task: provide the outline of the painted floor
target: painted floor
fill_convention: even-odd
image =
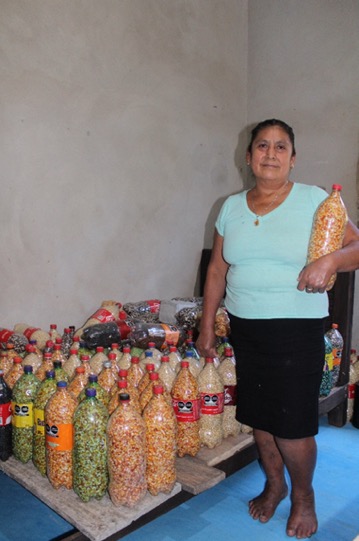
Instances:
[[[258,464],[255,462],[226,479],[218,485],[194,498],[123,538],[127,541],[206,541],[213,539],[220,541],[287,541],[291,539],[284,532],[289,509],[289,498],[281,502],[274,517],[266,525],[252,520],[248,513],[247,502],[262,490],[264,479]],[[320,430],[317,437],[318,449],[318,460],[314,483],[319,530],[312,538],[316,541],[353,541],[359,533],[359,430],[348,424],[341,429],[328,425],[327,419],[323,417],[320,422]],[[24,489],[19,484],[0,472],[0,541],[51,541],[72,530],[72,526]]]

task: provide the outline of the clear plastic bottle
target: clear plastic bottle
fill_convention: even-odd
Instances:
[[[348,217],[346,209],[341,197],[342,186],[338,184],[333,184],[331,193],[319,206],[316,211],[313,221],[312,229],[308,247],[307,264],[342,247],[346,225],[348,221]],[[332,288],[336,279],[336,273],[331,278],[326,289],[328,290]]]
[[[68,385],[68,390],[77,401],[80,394],[85,388],[88,381],[88,378],[86,374],[85,375],[85,370],[83,366],[80,366],[75,369],[75,375],[74,377]]]
[[[200,449],[199,427],[200,407],[200,395],[196,379],[189,370],[189,362],[184,360],[181,363],[181,368],[173,384],[171,393],[172,395],[174,411],[177,419],[177,452],[179,457],[183,457],[187,454],[194,457]]]
[[[179,372],[180,366],[181,361],[183,360],[181,355],[176,346],[171,345],[169,349],[169,363],[172,369],[177,373]]]
[[[22,362],[23,366],[30,365],[33,367],[33,373],[35,374],[38,369],[41,365],[42,363],[42,359],[40,359],[36,352],[35,347],[29,344],[26,348],[26,353]]]
[[[103,363],[108,360],[108,357],[104,351],[104,347],[102,346],[97,346],[95,354],[91,357],[90,361],[91,373],[96,374],[98,375],[101,371],[103,367]]]
[[[85,370],[85,375],[86,373],[87,377],[92,373],[91,370],[90,359],[90,355],[85,354],[81,353],[80,356],[81,366],[83,366]]]
[[[116,355],[114,352],[112,352],[108,354],[108,360],[111,364],[111,369],[116,382],[117,382],[119,369],[117,364]]]
[[[33,373],[33,368],[30,364],[24,367],[24,373],[16,382],[12,391],[12,437],[13,453],[14,457],[24,463],[26,463],[32,459],[32,448],[34,417],[34,402],[40,383],[40,382]]]
[[[0,349],[8,344],[12,344],[14,348],[17,355],[21,355],[25,352],[25,348],[28,343],[28,341],[24,335],[20,333],[15,333],[14,331],[4,328],[0,327]]]
[[[7,376],[6,375],[13,365],[13,359],[18,356],[20,356],[16,352],[13,344],[11,344],[7,343],[6,348],[6,350],[1,353],[0,365],[0,369],[4,371],[4,376]]]
[[[149,342],[148,347],[145,351],[141,353],[140,358],[140,363],[143,369],[145,369],[145,365],[148,363],[154,364],[155,365],[155,369],[157,372],[160,366],[162,354],[161,354],[160,350],[155,347],[155,343],[153,342]]]
[[[87,388],[94,388],[96,391],[96,397],[106,408],[108,407],[109,399],[109,394],[99,385],[98,380],[98,376],[95,374],[90,374],[88,377],[88,381],[86,385],[85,389],[82,390],[78,398],[80,402],[85,399],[86,395],[85,393]]]
[[[33,454],[32,459],[33,463],[39,472],[44,476],[46,476],[46,457],[45,434],[45,407],[49,399],[56,391],[57,384],[56,383],[54,370],[47,371],[44,379],[39,386],[34,403],[34,422],[33,445]]]
[[[122,353],[119,348],[119,344],[117,343],[112,343],[110,349],[109,353],[114,353],[116,356],[116,363],[118,367],[119,365],[119,361],[122,355]]]
[[[125,393],[129,394],[128,391],[128,384],[126,379],[120,379],[116,382],[115,386],[116,388],[112,390],[108,404],[108,411],[110,415],[114,412],[118,405],[119,401],[119,396],[121,393]],[[134,405],[133,401],[130,395],[130,399],[133,407]],[[139,413],[141,413],[141,409],[140,408]]]
[[[223,442],[223,420],[224,398],[224,385],[213,363],[213,358],[207,356],[205,365],[198,378],[198,385],[201,399],[200,414],[200,429],[199,431],[201,444],[210,448],[214,448]]]
[[[83,502],[87,502],[92,498],[100,499],[105,495],[108,484],[107,455],[107,442],[106,433],[108,418],[108,412],[104,405],[96,398],[96,389],[89,388],[85,390],[86,397],[79,405],[76,409],[74,415],[74,440],[73,463],[73,489]]]
[[[143,417],[146,427],[147,463],[146,476],[149,493],[155,496],[160,492],[167,493],[172,492],[176,479],[177,423],[173,408],[164,397],[163,393],[164,388],[156,384],[153,388],[153,394],[143,413]]]
[[[332,322],[331,328],[325,333],[326,337],[330,340],[332,346],[333,360],[333,370],[332,370],[333,388],[337,384],[339,377],[344,341],[342,336],[338,328],[338,324]]]
[[[110,393],[113,386],[117,380],[116,379],[113,373],[112,369],[112,365],[110,360],[103,362],[103,367],[101,371],[98,376],[98,382],[101,387],[108,393]]]
[[[63,355],[67,360],[70,355],[70,351],[72,346],[73,338],[74,331],[69,327],[65,327],[62,336],[61,344],[61,348]]]
[[[70,354],[69,356],[64,363],[63,368],[64,370],[67,374],[70,381],[74,376],[76,367],[82,366],[81,365],[81,361],[76,348],[71,348],[69,352]]]
[[[53,369],[52,354],[50,353],[44,353],[43,357],[43,361],[35,373],[36,377],[41,381],[43,381],[46,377],[46,372]]]
[[[148,363],[145,367],[145,372],[138,384],[138,390],[140,395],[142,392],[148,384],[150,380],[150,373],[155,371],[155,365],[152,363]]]
[[[158,372],[152,372],[149,376],[149,380],[150,380],[148,384],[139,396],[139,400],[142,413],[145,408],[151,399],[153,395],[153,390],[154,386],[158,385],[164,388],[162,393],[164,397],[168,404],[172,406],[172,399],[170,393],[166,390],[162,381],[159,377]]]
[[[68,375],[65,371],[62,365],[61,361],[58,360],[53,362],[53,368],[55,372],[55,378],[56,382],[62,381],[66,381],[68,384],[69,379]]]
[[[135,387],[137,388],[145,372],[144,371],[141,367],[139,363],[139,357],[135,356],[131,356],[131,365],[128,370],[128,374],[127,378],[129,382],[130,383]]]
[[[199,356],[194,356],[194,354],[193,350],[186,349],[184,359],[185,360],[189,363],[189,369],[193,376],[197,379],[202,369]],[[181,368],[181,364],[180,363],[179,368],[180,369]]]
[[[132,349],[128,346],[123,346],[122,356],[121,357],[117,364],[119,369],[124,369],[128,370],[131,365],[131,355],[130,350]]]
[[[61,344],[56,344],[55,342],[54,347],[54,349],[52,355],[52,360],[53,362],[58,361],[60,361],[62,365],[65,363],[66,359],[62,351]]]
[[[38,346],[41,351],[45,347],[46,341],[50,339],[50,337],[48,333],[38,328],[29,326],[31,325],[25,324],[20,323],[15,325],[14,330],[17,333],[25,334],[23,335],[29,340],[36,340]]]
[[[133,507],[145,496],[147,491],[146,472],[146,430],[145,423],[142,417],[131,405],[130,399],[128,394],[121,394],[118,406],[110,417],[107,428],[108,459],[109,481],[108,491],[112,502],[115,506],[124,506]]]
[[[61,338],[61,336],[58,331],[57,328],[57,324],[50,324],[50,328],[49,332],[50,340],[54,341],[55,343],[57,338]]]
[[[169,393],[171,392],[173,383],[176,376],[176,372],[171,368],[169,361],[169,356],[167,355],[163,355],[161,361],[161,365],[159,371],[159,376],[165,387],[165,390]]]
[[[46,453],[47,475],[52,486],[56,489],[63,487],[71,489],[73,485],[73,416],[78,403],[67,390],[67,383],[64,381],[59,381],[55,392],[48,401],[45,408],[45,419],[46,433],[45,437],[46,445]]]
[[[22,357],[18,356],[17,356],[13,358],[13,365],[4,377],[6,383],[10,388],[12,390],[17,380],[21,377],[24,372],[24,369],[22,365]]]
[[[6,383],[4,379],[4,374],[3,370],[0,370],[0,461],[6,461],[11,456],[12,452],[12,435],[11,412],[11,402],[12,394],[11,390]]]
[[[223,420],[222,424],[223,430],[223,437],[225,438],[231,435],[236,436],[240,431],[240,424],[236,419],[237,397],[237,388],[236,363],[232,347],[228,346],[224,349],[223,358],[217,370],[224,386],[224,401]]]

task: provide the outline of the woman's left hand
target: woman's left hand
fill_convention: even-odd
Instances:
[[[297,289],[301,291],[305,291],[309,293],[323,293],[326,291],[326,287],[331,277],[336,271],[329,253],[328,255],[320,257],[320,258],[304,267],[301,271],[298,277],[298,282]]]

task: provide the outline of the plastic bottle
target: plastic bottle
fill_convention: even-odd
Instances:
[[[333,360],[333,370],[332,370],[333,388],[337,384],[339,376],[342,354],[343,350],[344,342],[343,338],[338,328],[338,324],[332,322],[331,328],[325,333],[326,337],[330,340],[332,346]]]
[[[69,378],[62,365],[61,361],[58,360],[53,362],[53,368],[55,372],[55,378],[56,382],[63,381],[64,381],[68,382]]]
[[[54,370],[50,370],[46,372],[45,378],[41,383],[38,389],[34,402],[34,422],[33,445],[33,455],[32,457],[33,463],[40,473],[44,476],[46,475],[46,457],[45,434],[45,407],[49,399],[56,391],[57,384],[56,383]]]
[[[314,216],[311,234],[309,242],[307,258],[307,264],[342,247],[345,230],[348,219],[347,211],[341,197],[342,186],[338,184],[333,184],[331,194],[319,205]],[[326,289],[329,290],[333,287],[336,279],[336,273],[331,278]]]
[[[36,340],[37,345],[41,351],[45,347],[46,341],[50,339],[50,337],[48,333],[44,331],[39,328],[33,327],[27,324],[20,324],[15,324],[14,330],[16,333],[20,333],[24,335],[28,340]]]
[[[150,373],[155,371],[155,366],[153,363],[149,363],[145,365],[145,372],[138,384],[138,389],[140,395],[142,392],[148,384],[150,380]]]
[[[57,338],[61,338],[61,336],[58,331],[57,328],[57,324],[50,324],[50,329],[49,333],[50,339],[51,340],[55,343]]]
[[[359,380],[358,374],[359,364],[356,351],[355,349],[351,349],[350,358],[349,378],[348,387],[347,412],[347,416],[346,421],[349,422],[351,421],[353,415],[354,405],[355,398],[356,384]]]
[[[80,356],[81,366],[83,366],[85,370],[85,375],[86,373],[87,377],[92,373],[91,370],[90,359],[90,355],[81,353]]]
[[[64,330],[63,335],[62,333],[61,348],[62,352],[66,359],[68,359],[72,345],[73,340],[74,330],[69,327],[65,327]]]
[[[71,490],[73,483],[73,416],[78,403],[67,390],[67,383],[64,381],[59,381],[55,392],[48,401],[45,408],[45,420],[46,432],[45,436],[46,448],[46,453],[47,475],[53,488],[57,489],[62,486]]]
[[[66,359],[62,351],[62,349],[61,344],[54,343],[54,349],[52,355],[52,360],[53,362],[58,361],[60,361],[62,365],[65,363]]]
[[[224,385],[214,365],[213,358],[207,356],[205,365],[198,378],[198,385],[201,399],[200,414],[200,429],[199,431],[201,444],[209,448],[213,448],[222,443],[223,439],[223,420],[224,398]]]
[[[146,427],[147,460],[146,476],[149,493],[155,496],[160,492],[167,493],[172,492],[176,479],[176,455],[177,445],[176,443],[177,423],[173,408],[166,400],[163,395],[164,387],[156,385],[153,388],[153,394],[143,413],[143,417]]]
[[[161,365],[158,373],[160,378],[164,385],[166,391],[170,393],[172,388],[173,383],[176,376],[176,372],[171,368],[169,361],[169,356],[167,355],[163,355],[161,361]]]
[[[195,378],[189,370],[189,363],[185,360],[181,362],[181,368],[173,384],[171,393],[173,401],[173,406],[177,421],[177,452],[179,457],[183,457],[187,454],[194,457],[198,452],[200,448],[199,428],[200,406],[200,395],[197,382]]]
[[[1,356],[0,365],[0,369],[2,369],[4,373],[4,377],[6,375],[13,365],[13,360],[14,358],[19,356],[17,352],[16,352],[13,344],[8,343],[6,346],[6,350],[2,352]]]
[[[13,360],[13,365],[4,377],[6,383],[10,388],[12,390],[17,380],[21,377],[24,372],[24,369],[22,365],[22,359],[20,356],[16,356]]]
[[[117,363],[118,368],[120,369],[124,369],[128,370],[131,365],[131,356],[130,349],[132,349],[128,346],[123,346],[122,356],[121,357]]]
[[[130,394],[128,392],[128,384],[126,380],[124,379],[120,379],[116,382],[115,387],[116,387],[113,391],[110,396],[110,399],[108,403],[108,411],[110,415],[114,412],[118,405],[119,401],[119,395],[122,393]],[[133,400],[131,396],[130,395],[131,404],[134,408],[135,405]],[[135,408],[141,415],[141,408],[139,408],[139,410]]]
[[[117,364],[117,358],[115,353],[114,352],[110,352],[108,355],[108,360],[111,364],[111,369],[116,382],[118,378],[118,376],[119,368]]]
[[[119,365],[119,361],[122,355],[122,353],[119,348],[119,344],[115,342],[111,344],[111,345],[109,353],[114,353],[116,356],[116,363],[118,367]]]
[[[0,328],[0,346],[3,346],[7,344],[12,344],[15,350],[16,354],[21,354],[25,352],[25,348],[28,343],[27,339],[24,335],[20,333],[16,333],[10,329]]]
[[[169,349],[169,363],[172,369],[177,373],[179,372],[180,366],[181,361],[183,360],[181,355],[176,346],[171,345]]]
[[[145,369],[146,365],[146,364],[150,363],[155,365],[155,369],[157,372],[160,366],[162,354],[161,353],[155,346],[154,342],[149,342],[148,344],[148,348],[140,354],[140,364],[143,369]]]
[[[12,435],[11,412],[11,402],[12,394],[11,390],[6,383],[4,379],[4,374],[3,370],[0,370],[0,460],[5,461],[11,456],[12,452]]]
[[[145,422],[139,413],[131,406],[130,399],[128,394],[121,394],[118,406],[112,414],[109,420],[107,428],[108,457],[109,483],[108,490],[112,503],[116,506],[123,506],[134,507],[145,495],[147,491],[146,472],[146,433]]]
[[[75,368],[81,366],[81,361],[76,348],[71,348],[69,352],[70,354],[69,356],[64,363],[63,368],[65,372],[66,372],[70,380],[72,379],[75,373]]]
[[[106,430],[109,415],[106,408],[96,397],[96,389],[89,388],[85,390],[86,397],[79,405],[76,409],[74,415],[74,441],[73,464],[73,489],[83,502],[87,502],[92,498],[101,499],[106,492],[108,484],[107,455],[107,445]]]
[[[128,375],[127,379],[133,386],[137,388],[145,372],[144,371],[141,367],[139,363],[139,357],[135,356],[131,357],[131,365],[128,370]]]
[[[12,394],[12,436],[13,454],[15,458],[26,464],[32,458],[32,448],[34,417],[34,410],[33,406],[40,382],[33,373],[33,368],[30,364],[24,367],[24,373],[17,381],[14,386]]]
[[[223,358],[217,370],[224,386],[224,401],[223,420],[222,424],[223,430],[223,437],[225,438],[231,435],[236,436],[240,431],[240,424],[236,419],[237,397],[237,388],[236,363],[232,347],[226,346],[223,353]]]
[[[23,366],[30,365],[33,367],[33,373],[35,374],[38,369],[41,365],[42,363],[42,359],[40,359],[36,352],[36,351],[35,347],[29,344],[26,348],[26,353],[24,358],[22,362]]]
[[[82,390],[85,389],[86,385],[88,381],[88,377],[86,376],[84,366],[80,366],[75,369],[75,375],[74,377],[68,385],[68,390],[71,395],[77,400]]]
[[[43,361],[35,373],[36,377],[41,381],[43,381],[46,377],[46,372],[52,370],[53,370],[52,354],[48,352],[43,354]]]
[[[88,381],[86,385],[85,389],[82,390],[78,398],[80,402],[85,399],[86,395],[85,393],[87,388],[94,388],[96,391],[96,397],[106,408],[108,407],[109,399],[109,394],[99,385],[98,380],[98,376],[95,374],[90,374],[88,377]]]
[[[158,372],[152,372],[149,376],[149,380],[150,380],[148,384],[139,396],[139,400],[142,413],[145,408],[151,399],[153,395],[153,390],[154,386],[158,385],[163,387],[163,395],[168,404],[172,406],[172,399],[170,394],[164,387],[164,385],[159,376]]]
[[[193,376],[197,379],[202,369],[199,356],[195,356],[193,350],[189,349],[188,348],[185,352],[184,360],[186,360],[189,364],[189,369]],[[181,363],[178,368],[179,370],[181,367]]]
[[[322,397],[328,396],[333,386],[332,374],[332,370],[330,370],[329,366],[326,359],[325,359],[322,376],[319,392],[319,396]]]
[[[102,346],[98,346],[95,353],[90,359],[90,361],[91,373],[95,374],[99,374],[103,367],[103,363],[109,359],[104,351],[104,347]]]
[[[101,387],[108,393],[110,393],[113,386],[117,380],[113,373],[112,369],[112,365],[110,360],[103,362],[103,367],[101,371],[98,376],[98,382]]]

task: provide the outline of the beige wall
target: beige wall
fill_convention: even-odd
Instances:
[[[0,0],[0,124],[2,147],[0,155],[1,187],[1,325],[10,327],[21,321],[47,328],[52,321],[60,326],[81,324],[105,298],[125,301],[193,295],[201,249],[211,245],[214,219],[223,197],[243,187],[241,168],[249,124],[273,115],[285,119],[296,128],[298,158],[293,179],[330,187],[333,182],[343,182],[343,196],[353,220],[357,219],[359,84],[358,60],[359,46],[359,2],[353,0],[65,0]],[[357,300],[353,337],[359,337]]]
[[[107,298],[123,302],[193,294],[203,243],[211,244],[213,220],[211,209],[219,199],[239,189],[241,184],[234,159],[239,127],[246,123],[247,2],[231,0],[53,0],[0,0],[1,153],[0,160],[2,194],[1,203],[1,326],[10,327],[20,321],[47,328],[52,321],[62,328],[70,323],[78,326]]]

